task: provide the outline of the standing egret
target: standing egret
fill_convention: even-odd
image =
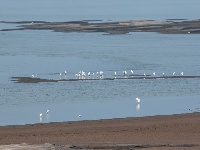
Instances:
[[[46,113],[47,114],[49,114],[49,110],[47,108]]]
[[[86,78],[86,73],[83,71],[81,71],[81,78],[84,79]]]
[[[62,73],[58,74],[60,75],[60,79],[62,79]]]
[[[95,77],[94,78],[95,74],[93,71],[93,80]]]
[[[67,71],[64,72],[65,78],[66,80],[67,72]]]
[[[114,74],[115,79],[117,74],[115,71]]]
[[[90,80],[90,72],[88,72],[88,77]]]
[[[136,98],[136,102],[140,103],[140,98]]]
[[[183,76],[183,72],[181,72],[182,77]]]
[[[133,71],[132,69],[131,72],[132,76],[134,72]]]
[[[155,76],[155,72],[153,72],[154,77]]]
[[[123,71],[123,75],[126,76],[127,76],[127,71]]]
[[[81,116],[82,115],[78,115],[79,119]]]
[[[40,123],[42,123],[42,113],[40,113],[39,117],[40,115]]]
[[[103,79],[103,71],[100,71],[99,75],[100,73],[100,78]]]
[[[78,79],[79,75],[77,72],[75,75],[76,79]]]
[[[173,77],[175,74],[175,72],[173,72]]]

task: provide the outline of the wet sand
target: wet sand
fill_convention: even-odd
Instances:
[[[125,34],[131,32],[155,32],[167,34],[199,34],[200,32],[200,21],[199,19],[197,20],[178,20],[180,21],[172,20],[132,20],[124,21],[104,22],[93,20],[74,21],[62,22],[56,22],[34,21],[28,21],[12,22],[0,21],[0,23],[9,23],[18,24],[20,25],[16,28],[10,29],[4,29],[0,30],[1,31],[23,30],[51,30],[57,32],[99,32],[112,35],[115,34]]]
[[[86,121],[68,122],[52,123],[44,124],[34,124],[14,126],[0,126],[0,149],[3,145],[7,145],[15,147],[21,145],[9,145],[12,144],[16,144],[27,143],[20,147],[26,147],[35,144],[34,146],[42,149],[42,147],[48,149],[117,149],[134,149],[147,150],[160,149],[165,150],[169,149],[176,150],[174,149],[187,150],[195,150],[200,149],[200,113],[192,113],[190,114],[186,114],[163,116],[144,117],[130,118],[116,119],[106,120]]]

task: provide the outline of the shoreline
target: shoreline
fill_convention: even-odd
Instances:
[[[200,120],[200,115],[199,111],[194,113],[156,116],[123,118],[102,120],[75,121],[71,122],[60,122],[22,125],[0,126],[0,145],[18,144],[25,143],[30,145],[37,144],[43,144],[48,143],[56,149],[63,147],[70,149],[134,149],[139,149],[146,148],[151,149],[182,149],[200,149],[200,128],[199,124]]]

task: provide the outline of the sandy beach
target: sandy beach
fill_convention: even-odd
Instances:
[[[87,121],[67,122],[40,124],[19,125],[13,126],[0,126],[0,149],[11,148],[16,149],[20,147],[26,149],[31,145],[37,149],[141,149],[149,149],[147,150],[160,149],[164,150],[167,149],[192,149],[190,150],[200,149],[200,113],[193,113],[189,114],[185,114],[162,116],[143,117],[133,118],[126,118],[106,120]],[[9,145],[11,144],[22,144],[20,145]]]

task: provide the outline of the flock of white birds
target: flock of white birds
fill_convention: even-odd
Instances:
[[[87,72],[87,73],[84,71],[79,71],[79,72],[75,74],[75,78],[78,79],[86,79],[88,77],[89,80],[91,78],[96,79],[94,78],[99,79],[97,78],[103,79],[104,73],[103,71],[99,71],[98,73],[98,70],[95,74],[95,72],[90,73],[92,72]],[[133,70],[130,70],[130,74],[128,74],[128,72],[126,70],[121,73],[123,74],[119,74],[120,77],[120,75],[125,77],[129,76],[133,76],[135,75]],[[60,79],[67,78],[67,73],[68,75],[67,71],[63,71],[65,72],[63,73],[58,74],[60,75]],[[115,79],[117,77],[117,73],[115,70],[114,75]],[[145,73],[140,76],[146,76],[147,74]],[[152,73],[154,77],[156,74],[155,72]],[[173,72],[172,75],[175,76],[175,72]],[[164,74],[166,73],[162,73],[162,76],[166,75]],[[36,77],[36,75],[32,75],[32,77]],[[181,72],[182,77],[183,76],[183,72]]]

